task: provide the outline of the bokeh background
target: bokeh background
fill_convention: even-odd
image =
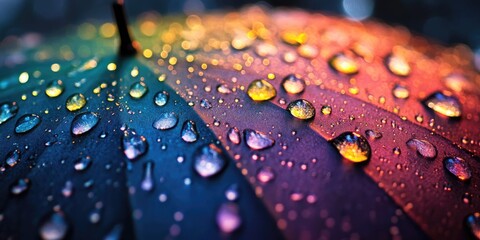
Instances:
[[[478,53],[480,49],[480,0],[474,0],[339,0],[267,0],[260,3],[276,7],[293,7],[306,9],[310,11],[322,11],[330,14],[341,15],[359,20],[367,18],[371,18],[391,24],[405,26],[415,33],[420,34],[441,43],[449,45],[460,43],[467,44]],[[109,20],[113,18],[110,9],[111,0],[0,0],[0,40],[9,35],[18,35],[30,31],[49,33],[90,19]],[[130,0],[126,0],[127,11],[130,18],[149,10],[154,10],[163,14],[189,12],[198,12],[222,9],[236,9],[247,4],[258,3],[254,0]]]

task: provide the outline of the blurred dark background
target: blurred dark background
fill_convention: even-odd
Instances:
[[[451,45],[458,43],[465,43],[475,50],[480,50],[480,0],[339,0],[267,0],[260,3],[276,7],[281,6],[302,8],[311,11],[322,11],[330,14],[341,15],[360,20],[367,18],[373,18],[390,24],[407,26],[414,33],[423,35],[444,44]],[[0,39],[13,34],[17,35],[29,31],[45,33],[57,31],[69,25],[77,24],[89,19],[109,20],[113,18],[110,9],[111,0],[0,0]],[[259,2],[254,0],[233,0],[229,1],[219,0],[126,0],[127,12],[130,18],[149,10],[156,10],[162,14],[188,12],[197,12],[220,9],[237,9],[244,5]]]

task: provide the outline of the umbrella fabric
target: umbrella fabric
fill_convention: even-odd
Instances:
[[[298,11],[271,11],[253,7],[237,12],[198,16],[174,17],[147,14],[136,23],[133,32],[142,48],[137,57],[117,58],[111,24],[82,24],[75,33],[47,40],[28,49],[15,47],[17,43],[36,42],[33,34],[2,47],[5,56],[2,62],[1,102],[15,103],[19,113],[0,125],[1,152],[7,154],[17,149],[22,153],[19,162],[12,166],[5,164],[1,186],[2,237],[32,238],[39,235],[49,213],[61,211],[68,226],[68,234],[74,238],[115,236],[149,238],[154,236],[204,239],[228,237],[226,221],[217,222],[220,210],[238,208],[241,225],[231,236],[245,239],[379,238],[389,238],[398,235],[405,238],[461,238],[470,233],[464,229],[464,218],[479,209],[475,201],[478,170],[478,97],[479,75],[471,66],[471,52],[462,46],[449,49],[432,44],[405,31],[371,22],[361,23]],[[343,158],[333,140],[347,132],[355,132],[368,141],[370,160],[359,164]],[[195,160],[201,148],[212,143],[219,148],[227,166],[214,177],[202,177],[195,171]],[[129,128],[148,141],[148,149],[144,155],[132,160],[127,159],[122,148],[123,134]],[[94,112],[101,118],[94,128],[79,137],[71,133],[73,118],[84,112]],[[275,97],[268,101],[253,101],[248,93],[250,82],[263,78],[275,88]],[[288,103],[298,99],[307,99],[317,111],[313,120],[299,120],[286,110]],[[14,133],[17,120],[24,114],[37,114],[42,118],[39,126],[24,134]],[[458,172],[444,163],[450,156],[465,160],[471,176],[467,182],[461,181]],[[306,82],[305,90],[293,95],[283,84],[283,78],[295,73]],[[65,109],[66,101],[74,92],[86,96],[87,104],[75,113]],[[178,122],[171,129],[159,130],[154,123],[169,112],[178,115]],[[49,83],[61,79],[65,89],[59,97],[49,97],[44,93]],[[191,143],[192,135],[182,137],[187,121],[194,121],[198,134],[197,140]],[[11,192],[20,179],[27,179],[27,190],[19,195]],[[84,171],[74,169],[78,160],[88,156],[92,163]],[[167,104],[159,107],[154,101],[156,93],[168,92]],[[225,195],[233,185],[239,200],[230,201]],[[147,176],[150,168],[154,188],[142,184]],[[239,144],[229,136],[233,128],[238,129]],[[74,186],[71,197],[66,190],[68,182]],[[143,84],[148,88],[142,96]]]

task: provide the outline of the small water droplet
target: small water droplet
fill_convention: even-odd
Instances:
[[[81,109],[86,105],[87,101],[83,94],[77,93],[75,93],[68,97],[67,101],[66,102],[66,108],[70,111],[77,111]]]
[[[60,80],[54,80],[47,85],[45,92],[47,96],[53,98],[57,97],[62,94],[65,88],[62,81]]]
[[[154,165],[153,161],[147,161],[144,165],[144,169],[143,178],[141,184],[142,191],[143,190],[148,192],[153,190],[154,186],[153,171]]]
[[[125,156],[130,160],[134,160],[144,154],[145,154],[148,149],[148,145],[147,141],[144,136],[137,135],[137,133],[132,129],[126,129],[122,137],[122,144]]]
[[[77,171],[84,171],[89,168],[92,163],[91,157],[90,156],[86,156],[78,159],[77,160],[74,165],[74,169]]]
[[[465,220],[465,224],[467,228],[468,228],[470,232],[476,239],[480,239],[480,214],[479,212],[475,212],[475,213],[468,215]]]
[[[16,149],[14,150],[9,152],[6,156],[5,161],[10,167],[14,167],[19,161],[21,156],[21,154],[20,150]]]
[[[207,109],[211,109],[212,107],[212,105],[209,100],[205,99],[202,99],[200,103],[200,106],[203,108]]]
[[[135,99],[139,99],[141,98],[147,93],[148,89],[145,83],[143,82],[137,82],[131,85],[129,93],[131,97]]]
[[[161,113],[159,118],[153,123],[153,127],[156,129],[161,130],[167,130],[173,128],[177,125],[178,121],[178,116],[176,113],[172,112],[169,112],[165,113]]]
[[[306,84],[304,80],[298,75],[294,74],[289,74],[284,78],[282,82],[282,86],[287,93],[296,94],[303,92],[306,86]]]
[[[314,118],[315,114],[315,109],[313,105],[313,104],[306,100],[302,99],[298,99],[293,101],[288,104],[287,109],[290,113],[290,114],[296,118],[304,120],[308,120]]]
[[[64,187],[62,189],[62,194],[63,196],[68,198],[69,197],[73,194],[73,189],[74,187],[72,182],[70,181],[66,181]]]
[[[18,111],[18,107],[15,102],[4,102],[0,104],[0,125],[4,123],[15,116],[16,115]]]
[[[98,123],[100,119],[99,115],[97,113],[91,112],[86,112],[75,116],[75,117],[72,122],[71,126],[71,130],[72,134],[77,136],[88,132],[94,128]]]
[[[429,142],[425,140],[421,140],[413,138],[414,139],[411,139],[406,142],[407,146],[417,151],[417,153],[426,158],[432,159],[436,157],[437,153],[437,150],[435,146]]]
[[[409,75],[411,71],[410,65],[408,63],[403,57],[394,54],[390,54],[390,55],[386,57],[385,62],[386,65],[388,70],[392,73],[398,76],[405,77]]]
[[[397,84],[397,86],[396,84],[392,90],[392,93],[395,98],[401,99],[405,99],[409,97],[409,90],[404,86]]]
[[[452,90],[459,93],[464,92],[466,91],[473,92],[477,89],[474,83],[461,74],[454,74],[456,73],[446,76],[443,80],[444,82],[447,87]]]
[[[19,195],[25,193],[30,187],[30,179],[26,178],[21,178],[23,179],[18,179],[17,181],[13,183],[10,189],[10,192],[15,195]]]
[[[193,165],[196,172],[202,177],[207,178],[215,175],[222,171],[225,167],[227,163],[221,151],[218,147],[213,144],[208,144],[210,145],[205,145],[198,148],[197,149],[194,154],[194,161]]]
[[[469,181],[472,175],[470,167],[467,162],[463,159],[459,157],[447,157],[443,159],[443,164],[446,170],[462,181]]]
[[[35,114],[25,114],[18,119],[16,123],[15,130],[16,133],[26,133],[30,131],[36,127],[41,121],[41,117]]]
[[[268,82],[264,80],[255,80],[250,83],[250,84],[247,89],[247,93],[252,100],[257,101],[266,101],[271,99],[275,97],[276,95],[276,90],[273,85],[272,85]]]
[[[399,147],[395,147],[393,150],[393,153],[398,156],[399,155],[401,154],[401,149]]]
[[[467,204],[471,204],[472,203],[472,199],[473,197],[471,193],[467,192],[466,192],[462,195],[462,199],[463,203]]]
[[[266,183],[270,182],[275,179],[275,174],[272,168],[267,166],[266,166],[259,168],[256,175],[257,180],[261,182],[262,183]]]
[[[66,237],[69,227],[67,220],[65,218],[64,214],[61,212],[53,212],[45,216],[40,226],[39,233],[41,238],[45,240],[58,240],[63,239]]]
[[[297,49],[298,54],[303,57],[308,59],[312,59],[318,56],[319,52],[319,50],[317,46],[310,44],[306,44],[299,46]]]
[[[273,146],[275,142],[275,140],[269,136],[262,132],[250,129],[245,129],[244,132],[244,138],[246,143],[249,148],[256,150],[260,150],[269,148]]]
[[[242,222],[242,220],[239,214],[239,208],[237,204],[236,203],[228,202],[230,203],[225,203],[221,205],[217,213],[216,220],[218,226],[221,231],[225,233],[231,233],[237,230],[241,226]]]
[[[162,106],[166,105],[169,99],[169,93],[165,91],[161,91],[157,93],[156,94],[154,97],[154,103],[158,106]]]
[[[332,68],[338,72],[348,75],[352,75],[358,73],[359,69],[358,65],[354,59],[342,53],[340,53],[335,55],[329,60],[329,64],[331,68]]]
[[[445,91],[443,92],[435,92],[423,100],[423,104],[427,107],[442,115],[449,117],[460,117],[462,113],[461,109],[461,105],[459,101],[455,96],[451,95],[451,93]]]
[[[195,122],[191,121],[192,120],[188,120],[186,121],[185,121],[182,127],[181,136],[182,140],[186,142],[191,143],[197,141],[198,137],[198,134]]]
[[[217,87],[217,91],[222,94],[230,94],[232,92],[230,88],[225,84],[219,84]]]
[[[332,113],[332,109],[331,106],[327,105],[323,105],[325,106],[322,106],[321,111],[323,115],[330,115]]]
[[[367,130],[366,129],[365,134],[367,137],[368,138],[372,140],[383,138],[381,137],[383,136],[381,132],[373,130]]]
[[[229,141],[237,145],[240,144],[241,141],[241,137],[240,132],[237,127],[233,127],[228,130],[227,134]]]
[[[330,141],[337,149],[342,156],[346,159],[350,161],[355,163],[367,161],[370,159],[371,154],[371,150],[370,146],[368,142],[364,137],[357,133],[353,132],[345,132]]]
[[[226,189],[225,193],[225,197],[230,201],[234,201],[238,200],[240,194],[240,190],[237,184],[232,184]]]

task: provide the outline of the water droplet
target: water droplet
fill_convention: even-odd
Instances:
[[[273,85],[272,85],[268,82],[264,80],[255,80],[250,83],[250,84],[247,89],[247,93],[252,100],[257,101],[264,101],[269,100],[275,97],[276,95],[276,90]]]
[[[21,152],[17,149],[14,150],[9,152],[6,156],[5,161],[10,167],[14,167],[18,162],[19,161],[21,156]]]
[[[206,109],[210,109],[212,108],[212,104],[206,99],[202,99],[200,103],[200,105],[201,107]]]
[[[338,72],[348,75],[352,75],[358,73],[359,69],[358,65],[354,59],[342,53],[341,53],[334,55],[329,61],[329,63],[330,67],[331,67]]]
[[[306,86],[306,84],[304,80],[299,76],[295,74],[290,74],[285,77],[282,82],[282,86],[287,93],[296,94],[303,92]]]
[[[62,212],[53,212],[44,217],[42,221],[39,231],[40,237],[45,240],[58,240],[63,239],[66,237],[68,230],[69,227],[64,215]]]
[[[189,120],[184,122],[181,133],[181,138],[186,142],[191,143],[197,141],[198,137],[198,134],[195,122]]]
[[[124,131],[124,133],[122,139],[124,153],[127,158],[131,160],[133,160],[139,157],[144,154],[145,154],[148,149],[148,145],[147,141],[144,136],[137,135],[137,133],[132,129],[128,129]]]
[[[297,49],[298,54],[303,57],[305,58],[312,59],[318,56],[319,52],[319,50],[317,46],[310,44],[306,44],[299,46]]]
[[[217,90],[219,93],[226,94],[230,94],[232,92],[229,87],[225,84],[220,84],[217,86]]]
[[[225,167],[227,163],[221,151],[218,147],[213,144],[208,144],[210,145],[205,145],[200,147],[195,151],[194,156],[194,168],[197,173],[201,176],[207,178],[215,175],[222,171]]]
[[[148,89],[145,83],[143,82],[137,82],[131,85],[129,93],[131,97],[135,99],[139,99],[141,98],[147,93]]]
[[[475,212],[475,213],[468,215],[465,220],[465,224],[467,228],[468,228],[470,232],[476,239],[480,239],[480,214],[479,212]]]
[[[142,190],[147,191],[152,191],[154,187],[153,171],[154,163],[151,161],[147,161],[144,165],[144,171],[143,178],[141,184],[141,186]]]
[[[63,196],[68,198],[69,197],[73,194],[73,183],[70,181],[66,181],[64,187],[62,189],[62,194]]]
[[[258,44],[255,49],[255,53],[261,57],[273,56],[277,54],[278,50],[274,44],[264,42],[259,44]]]
[[[450,89],[456,92],[461,92],[459,93],[466,91],[474,92],[476,89],[476,87],[474,83],[461,74],[451,74],[447,76],[446,76],[443,80],[446,86]]]
[[[45,92],[47,96],[53,98],[57,97],[63,93],[65,87],[64,86],[62,81],[60,80],[54,80],[47,85]]]
[[[91,157],[89,156],[84,156],[86,157],[82,157],[77,160],[74,165],[74,169],[77,171],[83,171],[89,168],[89,167],[92,163]]]
[[[239,214],[239,208],[237,204],[233,203],[229,202],[231,203],[225,203],[221,205],[217,213],[216,220],[218,226],[221,231],[225,233],[231,233],[235,231],[241,226],[242,222],[242,220]]]
[[[36,127],[41,121],[41,117],[35,114],[25,114],[18,119],[16,123],[15,130],[16,133],[25,133],[30,131]]]
[[[405,77],[409,75],[411,71],[410,65],[408,63],[403,57],[397,55],[391,54],[385,59],[385,63],[387,67],[388,70],[392,73],[398,76]]]
[[[234,201],[238,200],[240,194],[240,190],[237,184],[232,184],[226,189],[225,193],[225,197],[230,201]]]
[[[85,106],[87,102],[86,98],[82,94],[78,93],[74,93],[76,94],[73,94],[69,97],[68,98],[66,102],[66,108],[70,111],[76,111],[81,109]]]
[[[313,104],[306,100],[302,99],[298,99],[293,101],[288,104],[287,109],[290,113],[290,114],[296,118],[304,120],[308,120],[314,118],[315,114],[315,109],[313,105]]]
[[[272,168],[267,166],[265,166],[258,169],[256,176],[257,180],[261,182],[262,183],[266,183],[270,182],[275,179],[275,174]]]
[[[461,105],[458,99],[450,93],[445,91],[446,92],[434,92],[424,100],[423,99],[423,104],[429,108],[442,115],[449,117],[460,117],[462,112],[461,109]]]
[[[395,147],[393,150],[393,153],[398,156],[399,155],[401,154],[401,149],[399,147]]]
[[[167,130],[173,128],[177,125],[178,121],[178,116],[176,113],[172,112],[169,112],[165,113],[161,113],[159,118],[153,123],[153,127],[156,129],[161,130]]]
[[[274,139],[262,132],[250,129],[245,129],[244,132],[244,138],[246,143],[249,148],[256,150],[260,150],[272,147],[274,145],[275,141]]]
[[[364,137],[357,133],[353,132],[345,132],[330,141],[338,150],[341,155],[346,159],[352,162],[356,163],[361,162],[368,161],[371,155],[371,150],[370,146],[368,142]]]
[[[429,142],[425,140],[421,140],[413,138],[414,139],[411,139],[406,142],[407,146],[413,149],[416,149],[417,153],[426,158],[430,158],[431,159],[435,158],[437,154],[437,150],[435,146]]]
[[[166,105],[169,99],[169,93],[165,91],[161,91],[157,93],[156,94],[154,98],[154,103],[158,106],[162,106]]]
[[[0,104],[0,125],[4,123],[15,116],[16,115],[18,111],[18,107],[15,102],[5,102]]]
[[[462,199],[463,203],[467,204],[471,204],[472,203],[472,199],[473,197],[471,193],[467,192],[466,192],[462,195]]]
[[[365,134],[367,137],[368,138],[372,140],[379,139],[383,137],[382,133],[374,130],[367,130],[366,129]]]
[[[323,105],[325,106],[322,106],[321,111],[323,115],[330,115],[332,111],[332,110],[331,106],[327,105]]]
[[[15,195],[19,195],[24,193],[29,189],[30,185],[30,179],[26,178],[22,178],[24,179],[19,179],[11,185],[10,192]]]
[[[396,98],[401,99],[405,99],[409,97],[409,90],[404,86],[400,85],[396,84],[398,85],[395,85],[392,91],[393,96]]]
[[[240,144],[241,140],[241,136],[239,131],[238,128],[234,127],[233,127],[228,130],[227,134],[229,141],[237,145]]]
[[[100,119],[99,115],[97,113],[91,112],[86,112],[75,116],[75,117],[72,121],[71,127],[71,131],[73,135],[81,135],[88,132],[95,127],[98,123]]]
[[[471,170],[467,162],[463,159],[459,157],[447,157],[443,159],[443,164],[446,170],[462,181],[466,181],[470,180],[471,176],[472,175]]]

